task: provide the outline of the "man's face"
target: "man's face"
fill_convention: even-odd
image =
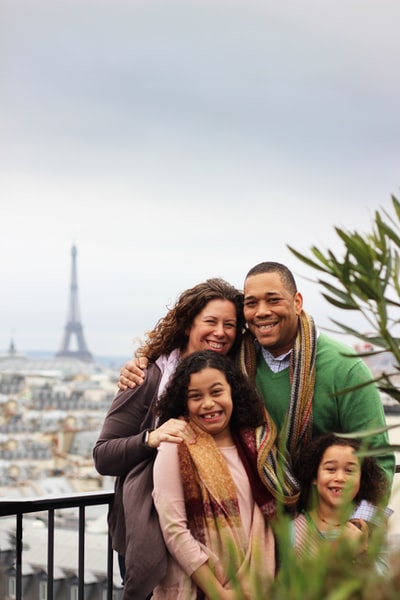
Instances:
[[[256,274],[247,278],[244,287],[244,315],[249,329],[261,345],[270,351],[274,356],[278,356],[290,350],[297,334],[298,324],[298,318],[302,309],[302,296],[298,291],[293,295],[285,286],[278,272]]]

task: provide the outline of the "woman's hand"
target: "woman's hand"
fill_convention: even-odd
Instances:
[[[147,445],[152,448],[157,448],[161,442],[181,443],[183,440],[190,444],[195,443],[196,439],[195,434],[189,424],[184,419],[170,419],[149,433]]]
[[[129,388],[134,389],[137,385],[141,385],[144,381],[145,375],[144,369],[146,369],[149,361],[146,357],[141,357],[139,358],[135,358],[129,361],[124,365],[120,371],[120,377],[117,385],[119,389],[123,391]]]

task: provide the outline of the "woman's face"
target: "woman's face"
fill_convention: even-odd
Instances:
[[[201,312],[195,317],[188,333],[188,344],[182,356],[186,356],[200,350],[210,350],[221,353],[225,355],[230,351],[235,341],[237,330],[236,306],[231,301],[224,299],[215,299],[208,302]]]
[[[203,430],[213,436],[217,444],[223,445],[226,441],[230,441],[230,430],[229,425],[233,409],[233,405],[230,386],[226,379],[225,373],[215,368],[207,367],[198,372],[191,374],[188,388],[187,405],[189,418]]]

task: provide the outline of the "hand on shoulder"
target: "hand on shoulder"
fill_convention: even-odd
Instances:
[[[196,436],[189,424],[184,419],[170,419],[159,427],[150,432],[148,436],[147,445],[152,448],[158,448],[161,442],[169,442],[178,444],[184,441],[190,444],[195,443],[196,439]]]
[[[129,361],[124,365],[120,371],[120,377],[117,385],[119,389],[123,391],[129,388],[133,389],[137,386],[141,385],[144,381],[145,377],[145,370],[148,365],[149,360],[145,357],[141,357],[139,358],[135,358]]]

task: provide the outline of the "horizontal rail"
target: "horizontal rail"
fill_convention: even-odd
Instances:
[[[18,513],[22,514],[53,509],[63,509],[84,506],[92,506],[106,504],[110,504],[114,496],[114,491],[97,491],[81,493],[74,493],[34,497],[20,498],[0,498],[0,516],[7,516],[14,515]]]
[[[78,600],[84,600],[85,596],[84,579],[85,527],[85,510],[87,506],[110,505],[114,496],[114,491],[95,491],[90,492],[47,496],[43,497],[19,498],[0,498],[0,517],[16,515],[16,600],[22,600],[22,564],[23,542],[23,515],[47,510],[48,520],[47,595],[48,600],[54,600],[54,511],[71,508],[79,508],[78,539]],[[107,560],[107,600],[113,600],[113,552],[110,535],[108,533]]]

